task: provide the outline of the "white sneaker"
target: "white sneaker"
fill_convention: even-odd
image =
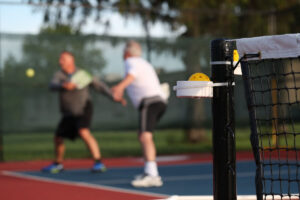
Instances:
[[[137,187],[159,187],[163,185],[163,184],[162,180],[160,176],[152,176],[145,174],[141,175],[139,175],[135,177],[135,179],[131,182],[132,186]]]
[[[134,175],[134,180],[138,179],[142,179],[146,174],[139,174],[135,176]]]

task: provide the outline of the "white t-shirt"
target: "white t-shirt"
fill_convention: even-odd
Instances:
[[[134,106],[135,106],[137,109],[143,98],[158,96],[165,100],[165,96],[160,85],[160,83],[157,75],[152,65],[142,58],[138,57],[131,57],[125,60],[125,77],[128,73],[129,74],[135,77],[134,81],[127,87],[127,93],[129,96]]]

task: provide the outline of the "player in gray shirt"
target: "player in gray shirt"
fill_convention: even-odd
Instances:
[[[91,125],[93,107],[89,91],[89,87],[91,87],[105,95],[112,100],[113,100],[112,94],[106,84],[98,80],[97,78],[90,75],[85,71],[76,67],[74,57],[71,53],[66,51],[61,53],[59,61],[61,68],[58,72],[56,72],[49,86],[51,90],[59,92],[59,96],[60,110],[62,114],[62,118],[57,127],[54,140],[55,146],[55,159],[53,163],[43,168],[42,171],[46,172],[57,173],[63,170],[63,161],[65,149],[64,138],[75,140],[78,136],[85,142],[95,162],[92,168],[92,172],[103,172],[107,169],[101,160],[100,150],[96,140],[90,131],[90,123]],[[127,103],[123,98],[120,102],[125,105]]]

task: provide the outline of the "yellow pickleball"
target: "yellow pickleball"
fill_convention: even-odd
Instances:
[[[239,59],[239,55],[237,50],[234,50],[233,53],[233,61],[236,61],[236,63]]]
[[[26,75],[29,79],[30,78],[34,77],[35,73],[34,69],[30,68],[29,67],[26,71]]]
[[[195,73],[193,74],[189,77],[188,81],[210,81],[210,79],[206,74],[202,73]]]

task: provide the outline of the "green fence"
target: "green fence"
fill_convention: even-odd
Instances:
[[[77,66],[87,69],[111,86],[120,81],[123,76],[124,70],[122,58],[122,51],[127,40],[132,38],[121,38],[101,36],[86,36],[42,35],[23,35],[1,34],[1,51],[0,60],[2,72],[1,83],[1,130],[4,135],[14,135],[9,139],[3,141],[4,150],[12,146],[18,135],[22,134],[28,135],[34,133],[53,133],[60,118],[58,103],[58,94],[49,90],[48,85],[53,73],[59,69],[58,60],[61,51],[66,50],[73,52],[75,56]],[[141,42],[144,52],[143,56],[149,59],[155,68],[162,82],[169,83],[171,91],[167,112],[159,124],[158,129],[183,130],[193,128],[211,128],[211,104],[210,99],[178,99],[172,89],[177,80],[187,80],[190,74],[200,71],[210,75],[210,38],[179,38],[175,39],[157,38],[151,40],[150,45],[146,45],[145,38],[133,38]],[[92,91],[94,107],[92,130],[96,132],[137,130],[137,113],[130,103],[126,108],[111,101],[102,95]],[[237,125],[248,125],[248,119],[243,93],[243,87],[240,83],[241,79],[237,78],[235,97]],[[27,68],[35,69],[35,77],[29,78],[24,74]]]

